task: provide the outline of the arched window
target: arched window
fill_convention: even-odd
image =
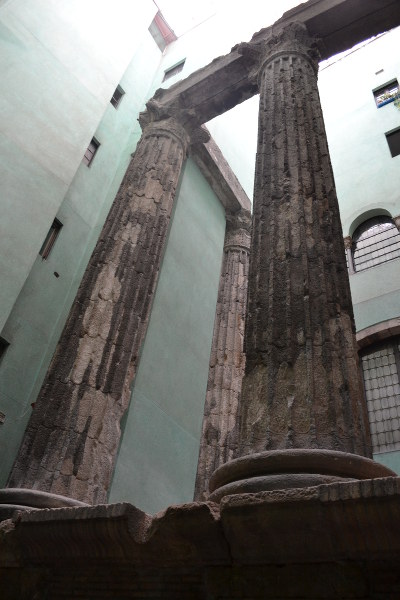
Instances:
[[[372,440],[373,452],[378,453],[400,450],[400,387],[399,383],[400,369],[400,337],[393,337],[382,343],[376,344],[365,349],[360,355],[365,388]]]
[[[396,226],[390,218],[386,216],[379,216],[367,220],[357,228],[353,235],[353,249],[352,254],[354,270],[358,272],[388,261],[400,257],[400,233]]]

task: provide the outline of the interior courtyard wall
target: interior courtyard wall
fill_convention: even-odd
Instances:
[[[110,502],[129,501],[146,512],[154,513],[169,505],[191,501],[194,488],[212,337],[225,231],[225,215],[223,207],[193,161],[189,158],[185,166],[176,202],[175,210],[155,296],[147,333],[133,386],[132,399],[123,424],[123,434],[109,497]]]
[[[134,10],[126,0],[118,0],[113,4],[106,2],[96,5],[95,14],[91,9],[94,3],[88,3],[85,8],[76,0],[64,5],[54,1],[29,3],[19,0],[2,3],[0,10],[0,65],[3,86],[0,123],[2,201],[3,205],[0,234],[0,272],[7,285],[2,285],[0,291],[0,332],[6,320],[31,268],[51,222],[58,210],[86,149],[116,87],[141,41],[155,10],[154,4],[147,0],[132,20]],[[110,35],[110,30],[118,31],[118,36]]]
[[[10,259],[10,253],[18,251],[18,256],[26,254],[33,263],[20,292],[16,295],[12,309],[0,335],[10,344],[0,364],[0,410],[6,417],[0,429],[0,447],[3,459],[0,466],[0,485],[4,485],[13,462],[35,401],[87,263],[141,134],[137,116],[149,94],[152,78],[161,58],[161,53],[147,29],[152,13],[147,9],[146,17],[138,34],[133,55],[124,73],[113,73],[109,83],[111,94],[102,100],[103,113],[99,122],[86,122],[87,114],[74,115],[74,127],[83,129],[82,135],[88,136],[85,145],[94,136],[102,143],[90,167],[82,162],[83,148],[73,148],[78,160],[77,169],[61,199],[47,177],[43,177],[36,187],[32,188],[32,180],[25,175],[26,181],[12,163],[12,155],[5,151],[4,158],[13,178],[19,177],[33,194],[22,196],[21,185],[13,193],[18,194],[17,211],[19,202],[28,210],[32,209],[41,223],[41,229],[33,232],[31,241],[27,234],[33,220],[25,217],[18,229],[15,224],[14,206],[11,202],[3,208],[1,227],[12,233],[12,243],[7,251],[1,251],[2,256]],[[55,216],[64,225],[47,260],[43,260],[38,251]],[[117,109],[109,101],[118,83],[125,93]],[[46,82],[46,72],[36,65],[37,86],[51,87],[51,82]],[[44,139],[42,143],[57,151],[56,143],[61,144],[63,132],[61,126],[58,132],[59,139]],[[70,95],[79,100],[79,88],[74,80],[69,89]],[[43,6],[44,27],[53,15]],[[47,196],[57,199],[51,209],[44,203]],[[12,276],[2,272],[1,281],[8,281]],[[7,186],[13,182],[6,179],[5,199],[9,198]],[[31,151],[28,140],[23,151],[28,155]],[[24,243],[18,248],[19,235],[24,236]],[[62,65],[58,67],[61,80],[65,69]],[[39,59],[32,48],[32,62]],[[14,276],[20,266],[12,264]],[[3,303],[1,313],[5,314],[6,308]],[[37,89],[30,90],[34,98]]]
[[[103,112],[94,119],[93,98],[83,85],[82,100],[77,91],[74,103],[88,113],[73,115],[74,127],[86,131],[75,150],[75,169],[80,164],[82,152],[94,133],[110,136],[109,152],[98,156],[98,173],[102,170],[107,183],[105,189],[101,180],[96,177],[95,162],[89,170],[83,165],[78,168],[66,197],[67,184],[42,167],[28,151],[17,154],[7,138],[7,156],[12,165],[10,179],[5,179],[9,190],[19,198],[23,198],[24,222],[33,222],[26,210],[26,199],[35,191],[32,203],[36,214],[46,214],[46,219],[35,229],[34,244],[27,237],[19,247],[20,240],[13,240],[12,247],[18,248],[18,257],[35,257],[50,223],[59,210],[74,224],[70,239],[63,228],[64,244],[61,236],[47,264],[37,257],[27,282],[16,304],[12,327],[12,343],[2,362],[3,374],[8,366],[13,383],[3,378],[2,399],[6,404],[6,421],[1,427],[2,440],[10,439],[11,417],[15,426],[22,432],[30,412],[30,404],[39,388],[83,270],[112,200],[140,133],[140,128],[135,123],[139,106],[131,107],[129,139],[120,131],[124,141],[120,142],[112,121],[113,109],[109,104],[109,96],[102,99]],[[396,29],[320,72],[319,84],[340,205],[344,233],[361,211],[380,206],[385,201],[392,214],[399,214],[398,157],[391,159],[383,132],[400,125],[400,113],[391,105],[376,110],[371,89],[400,74],[396,51],[400,34]],[[400,302],[398,268],[399,260],[353,276],[350,280],[358,329],[393,316],[398,316]],[[160,85],[165,69],[196,52],[196,57],[188,59],[183,72],[161,85],[169,86],[204,64],[220,52],[213,50],[213,39],[206,23],[169,47],[158,70],[156,61],[152,62],[153,52],[160,53],[151,39],[142,47],[140,76],[136,82],[139,87],[147,78],[150,85],[147,97],[151,96]],[[236,174],[249,194],[253,170],[257,111],[241,105],[215,120],[208,126],[223,151],[235,165]],[[140,453],[149,441],[143,442],[134,430],[134,404],[129,418],[132,422],[132,442],[128,444],[125,433],[123,444],[127,444],[126,461],[122,445],[119,461],[120,474],[114,481],[110,498],[122,497],[125,492],[119,482],[133,456],[132,451]],[[190,500],[189,486],[193,485],[197,460],[190,449],[188,462],[184,466],[184,494],[179,498]],[[176,417],[172,428],[183,435],[170,441],[179,445],[185,439],[190,440],[185,448],[193,447],[193,428],[188,436]],[[167,470],[172,478],[163,482],[165,503],[169,503],[171,484],[176,483],[172,451]],[[150,378],[143,375],[143,411],[151,388]],[[136,501],[152,508],[153,492],[148,490]],[[160,472],[165,456],[159,452],[158,458],[154,455],[153,467]],[[65,281],[53,276],[62,258]],[[142,478],[145,472],[138,460],[130,465]],[[103,203],[97,218],[93,211],[101,195]],[[147,419],[135,411],[141,431]],[[114,172],[110,172],[106,158],[115,157]],[[365,83],[361,83],[357,74],[364,63]],[[154,342],[158,346],[164,334],[153,332]],[[11,461],[18,445],[15,440],[7,459]],[[380,44],[384,46],[379,55],[383,59],[378,61],[373,58]],[[198,435],[199,435],[204,396],[200,401]],[[347,121],[347,128],[337,128],[338,119]],[[358,192],[359,187],[368,194],[369,204],[364,203],[364,195]],[[111,94],[120,78],[115,78],[110,86]],[[57,314],[54,308],[60,301],[63,307]],[[30,267],[26,263],[23,270],[25,279]],[[257,99],[253,99],[245,104],[257,106]],[[379,76],[374,75],[382,66],[385,72]],[[14,223],[18,213],[9,211]],[[24,176],[18,170],[21,160]],[[120,153],[120,144],[125,144],[124,152]],[[360,99],[360,84],[363,89],[363,99]],[[107,152],[105,141],[100,151]],[[203,371],[207,378],[208,362]],[[20,2],[8,3],[18,8]],[[203,50],[207,39],[207,53]],[[15,301],[17,287],[12,294]],[[124,107],[123,102],[115,115]],[[84,234],[89,237],[82,243]],[[128,85],[124,78],[122,86]]]

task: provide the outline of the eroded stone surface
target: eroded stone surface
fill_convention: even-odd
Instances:
[[[237,449],[238,439],[238,405],[245,362],[243,347],[244,324],[246,311],[248,268],[251,223],[250,214],[245,210],[227,218],[227,225],[224,248],[224,254],[219,286],[206,397],[195,489],[195,500],[205,500],[208,495],[208,482],[213,472],[222,464],[232,459]]]
[[[144,131],[89,263],[37,401],[8,483],[9,487],[35,488],[92,503],[105,501],[120,437],[120,420],[128,406],[131,382],[135,374],[139,352],[146,329],[177,184],[189,142],[188,133],[174,119],[152,122],[143,118]]]
[[[239,455],[284,448],[323,448],[371,456],[371,450],[368,423],[358,365],[353,315],[338,205],[317,85],[317,75],[319,55],[315,42],[301,23],[293,23],[280,33],[260,43],[243,46],[238,50],[258,56],[251,76],[258,79],[260,90],[259,133],[256,167],[253,226],[249,280],[249,301],[245,335],[246,373],[242,386],[240,441]]]
[[[23,515],[0,524],[0,569],[2,597],[6,600],[26,598],[104,598],[223,599],[326,599],[397,600],[400,587],[399,565],[400,555],[400,478],[390,478],[326,485],[305,489],[296,489],[232,496],[223,500],[219,506],[209,503],[196,503],[171,507],[152,518],[129,504],[45,510]]]

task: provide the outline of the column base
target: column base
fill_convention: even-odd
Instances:
[[[286,450],[275,450],[241,457],[223,465],[214,472],[210,480],[210,501],[219,502],[225,496],[235,494],[254,493],[258,492],[294,488],[302,488],[347,481],[398,476],[391,469],[368,458],[358,455],[337,451],[318,449],[288,449]]]
[[[29,511],[50,508],[74,507],[91,506],[86,503],[67,497],[42,491],[22,488],[5,488],[0,490],[0,521],[11,518],[16,511]]]

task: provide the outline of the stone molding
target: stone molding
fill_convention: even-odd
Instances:
[[[211,502],[176,505],[151,517],[127,503],[81,508],[62,508],[19,514],[0,524],[0,566],[2,578],[2,595],[5,599],[53,597],[112,598],[173,598],[177,600],[218,598],[222,600],[252,598],[363,598],[395,600],[398,596],[398,566],[400,558],[400,477],[321,485],[316,487],[230,496],[222,500],[219,506]]]

